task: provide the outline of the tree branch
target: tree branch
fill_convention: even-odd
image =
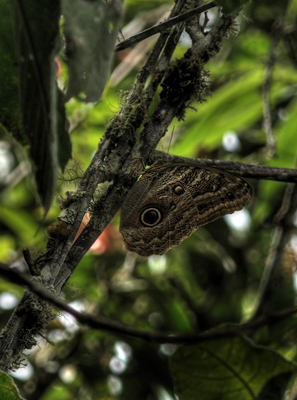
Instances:
[[[221,169],[245,178],[250,178],[268,180],[297,183],[297,169],[282,168],[250,164],[238,162],[222,160],[189,158],[185,157],[167,154],[163,152],[155,150],[150,157],[150,164],[161,159],[165,159],[169,163],[186,163],[191,165],[215,167],[216,168]]]
[[[72,315],[80,324],[85,325],[93,329],[140,339],[151,342],[179,344],[182,343],[196,343],[228,337],[241,336],[245,331],[259,329],[266,325],[275,323],[297,313],[297,307],[289,308],[275,313],[267,314],[242,324],[229,324],[211,331],[197,334],[193,333],[181,334],[174,332],[169,333],[157,332],[150,332],[142,331],[102,316],[96,316],[86,313],[81,313],[65,303],[55,295],[31,279],[20,273],[17,270],[9,268],[8,266],[0,263],[0,274],[4,279],[27,288],[44,300],[49,302],[60,309]]]

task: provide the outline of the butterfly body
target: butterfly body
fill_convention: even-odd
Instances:
[[[154,254],[162,255],[172,247],[177,245],[183,240],[192,234],[197,228],[225,215],[241,209],[252,200],[252,189],[243,179],[218,169],[207,167],[199,167],[186,164],[169,164],[149,168],[134,185],[128,194],[122,206],[120,228],[127,249],[140,255],[147,256]]]

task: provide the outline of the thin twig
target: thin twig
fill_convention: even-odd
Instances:
[[[192,17],[193,17],[193,14],[198,14],[210,9],[219,6],[215,2],[211,1],[211,2],[193,9],[192,10],[177,16],[155,26],[147,29],[125,40],[118,44],[115,48],[115,52],[121,51],[149,37],[165,30],[171,27]]]
[[[256,165],[232,161],[209,159],[188,158],[180,156],[172,155],[159,151],[154,151],[150,158],[150,164],[158,160],[163,159],[171,163],[186,163],[191,165],[215,167],[216,168],[221,169],[245,178],[251,178],[295,183],[297,180],[297,169],[293,169]]]
[[[292,223],[292,219],[296,209],[297,201],[297,184],[289,184],[284,195],[282,206],[277,214],[277,218],[279,225],[276,227],[265,267],[260,284],[255,308],[252,319],[256,319],[268,311],[269,313],[270,304],[275,294],[280,278],[280,273],[282,266],[282,259],[283,251],[290,238],[293,225]]]
[[[13,283],[27,288],[34,293],[55,306],[75,317],[78,322],[91,328],[94,329],[141,339],[146,341],[150,341],[158,343],[171,343],[175,344],[182,343],[195,343],[227,337],[240,336],[247,330],[253,330],[258,329],[268,324],[273,324],[294,314],[297,313],[297,307],[288,308],[278,312],[263,316],[254,320],[241,324],[232,324],[212,331],[197,334],[193,333],[185,334],[174,333],[152,332],[142,331],[102,316],[94,316],[90,314],[79,312],[64,302],[55,295],[34,281],[19,272],[15,269],[10,268],[6,265],[0,263],[0,275],[5,279]]]

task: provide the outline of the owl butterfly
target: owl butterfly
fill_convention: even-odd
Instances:
[[[134,185],[126,197],[121,210],[120,231],[123,237],[127,249],[142,256],[149,256],[154,254],[161,255],[172,247],[177,245],[183,240],[191,235],[197,228],[225,215],[241,209],[250,203],[253,193],[249,184],[242,179],[229,173],[215,168],[194,166],[186,164],[170,164],[148,168]]]

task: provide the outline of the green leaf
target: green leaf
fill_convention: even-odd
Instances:
[[[242,337],[233,337],[224,339],[212,340],[196,345],[186,345],[180,346],[170,359],[170,365],[175,384],[176,393],[180,400],[192,400],[196,399],[203,400],[247,400],[258,399],[261,392],[265,386],[267,391],[276,386],[268,385],[271,379],[279,378],[279,381],[273,381],[279,385],[282,378],[282,385],[284,380],[283,374],[287,374],[285,381],[287,384],[293,372],[297,371],[297,366],[293,363],[285,359],[277,352],[256,345]]]
[[[46,212],[50,206],[57,179],[57,169],[59,162],[58,143],[67,142],[66,151],[61,159],[63,167],[70,156],[69,151],[70,145],[68,134],[65,129],[65,117],[64,104],[58,101],[58,92],[56,82],[56,70],[55,57],[60,48],[60,35],[59,31],[60,7],[58,0],[41,0],[37,2],[33,0],[29,0],[25,2],[17,1],[11,2],[11,12],[15,41],[15,45],[10,49],[15,55],[13,72],[17,73],[20,110],[23,130],[30,145],[30,156],[35,165],[35,177],[39,194]]]
[[[114,47],[122,14],[122,7],[120,2],[114,1],[111,3],[106,3],[101,0],[95,0],[90,2],[78,0],[62,0],[62,10],[65,21],[64,31],[66,42],[66,52],[68,64],[69,80],[69,84],[67,92],[67,98],[69,99],[74,96],[86,102],[95,102],[99,100],[101,96],[108,78],[112,60],[114,53]]]
[[[16,140],[23,144],[27,144],[27,140],[22,125],[19,100],[17,81],[17,72],[16,61],[14,53],[14,37],[9,2],[5,0],[0,0],[0,13],[1,17],[0,32],[0,77],[0,122],[8,132],[10,132]]]
[[[21,400],[23,399],[19,394],[18,390],[11,377],[5,373],[1,371],[0,372],[0,396],[1,400]]]

